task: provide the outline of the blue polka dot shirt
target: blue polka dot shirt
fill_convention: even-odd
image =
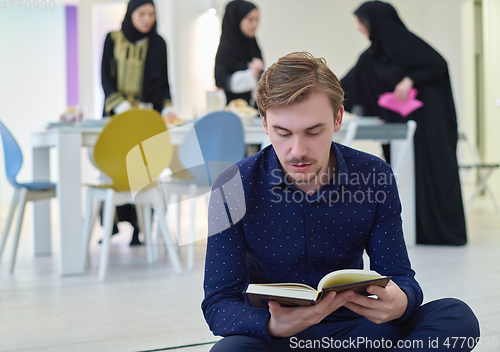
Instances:
[[[323,276],[334,270],[363,268],[363,250],[370,256],[370,268],[384,275],[390,275],[392,279],[408,296],[408,307],[401,321],[414,313],[422,303],[423,295],[410,264],[402,232],[401,207],[395,178],[389,165],[377,157],[332,142],[332,151],[336,157],[336,167],[334,176],[314,194],[308,195],[287,182],[274,149],[270,146],[240,162],[220,175],[212,189],[209,208],[209,233],[206,256],[204,285],[205,295],[202,305],[204,316],[214,334],[222,336],[237,335],[246,335],[272,341],[266,330],[266,323],[270,315],[268,309],[251,307],[246,302],[242,293],[249,283],[276,283],[283,282],[304,283],[315,288]],[[342,307],[327,318],[336,319],[351,318],[358,315]]]

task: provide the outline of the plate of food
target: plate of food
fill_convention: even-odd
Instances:
[[[257,109],[250,107],[246,101],[242,99],[234,99],[227,105],[226,110],[234,113],[239,116],[243,124],[243,125],[247,126],[254,125],[255,119],[259,115]]]
[[[182,125],[186,123],[186,121],[176,116],[166,116],[168,117],[163,117],[163,119],[166,125],[171,128],[174,127]]]

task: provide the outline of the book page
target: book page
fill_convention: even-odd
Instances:
[[[252,291],[258,290],[259,287],[274,288],[278,290],[287,290],[294,291],[292,290],[299,291],[315,292],[317,291],[313,288],[305,284],[299,283],[272,283],[268,284],[250,284],[248,288],[252,287]]]
[[[289,297],[300,299],[315,300],[317,296],[317,291],[311,287],[307,285],[303,284],[250,284],[245,292],[248,294],[254,294],[270,296]]]
[[[325,288],[359,282],[371,280],[383,277],[375,271],[370,271],[358,269],[342,269],[344,270],[339,270],[326,275],[318,284],[318,292],[323,290]]]

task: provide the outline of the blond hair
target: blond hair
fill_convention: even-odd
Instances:
[[[296,103],[307,100],[313,93],[320,92],[326,93],[334,110],[334,116],[336,116],[344,101],[344,92],[337,77],[328,67],[324,58],[316,58],[308,52],[293,52],[282,57],[265,71],[259,81],[257,92],[257,103],[260,114],[265,118],[267,110],[272,107],[280,107]]]

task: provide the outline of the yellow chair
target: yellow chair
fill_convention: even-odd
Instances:
[[[84,226],[84,245],[87,261],[91,233],[96,215],[96,208],[93,203],[97,200],[104,202],[103,221],[103,235],[99,271],[99,279],[104,280],[107,272],[109,249],[109,242],[112,232],[116,206],[134,202],[138,207],[138,213],[142,212],[148,261],[152,263],[151,218],[151,209],[156,209],[158,229],[162,236],[173,267],[177,273],[181,272],[180,262],[167,226],[164,214],[164,204],[160,188],[156,181],[164,169],[168,167],[172,159],[172,147],[166,127],[160,115],[156,111],[133,109],[116,116],[108,123],[100,135],[94,149],[94,158],[97,168],[111,179],[112,183],[105,185],[89,185],[87,190],[86,215]]]

